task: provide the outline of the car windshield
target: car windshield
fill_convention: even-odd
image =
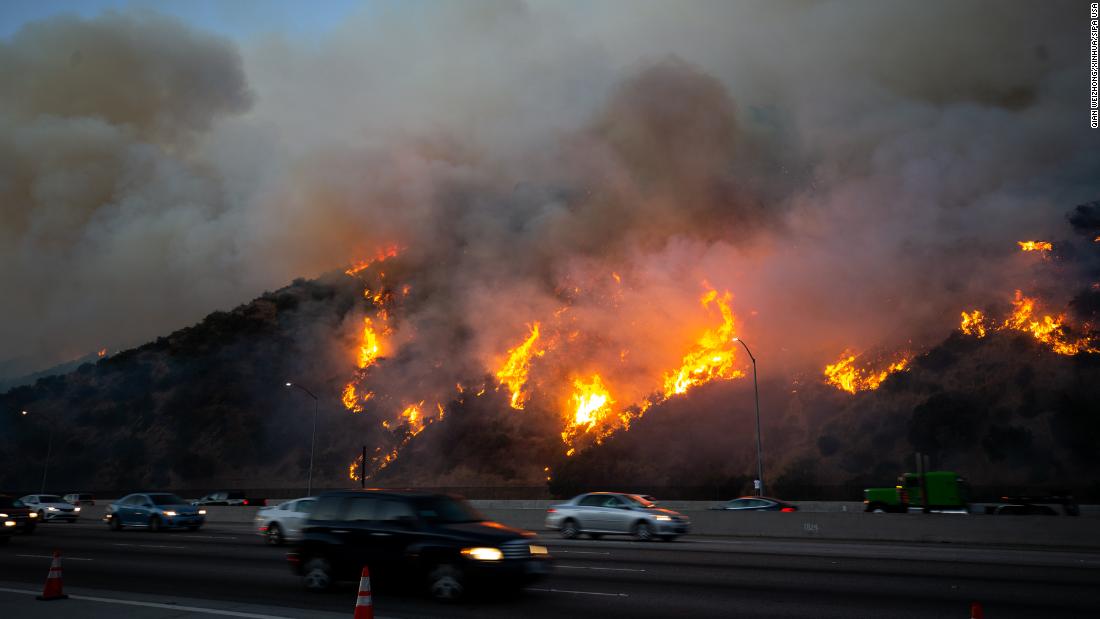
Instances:
[[[621,495],[631,503],[647,508],[651,508],[656,506],[656,504],[641,497],[637,495]]]
[[[427,521],[436,523],[449,524],[486,521],[485,517],[467,502],[463,500],[445,496],[440,496],[421,499],[416,502],[417,511],[420,517]]]
[[[60,503],[64,502],[59,496],[53,495],[39,495],[39,503]]]
[[[183,505],[187,503],[181,498],[173,494],[151,494],[149,497],[155,505]]]

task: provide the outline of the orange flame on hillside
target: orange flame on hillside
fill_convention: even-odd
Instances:
[[[356,261],[344,271],[348,276],[353,276],[366,269],[376,262],[382,262],[389,258],[396,257],[399,252],[399,248],[395,245],[390,246],[379,250],[373,258]]]
[[[964,334],[976,336],[978,338],[982,338],[986,336],[987,330],[985,323],[985,317],[980,310],[974,310],[971,312],[961,312],[962,318],[960,328]]]
[[[566,420],[566,426],[561,435],[564,442],[570,447],[566,455],[572,455],[575,450],[572,446],[573,438],[579,434],[588,432],[594,429],[603,419],[611,414],[611,406],[614,402],[609,391],[605,386],[599,374],[594,374],[588,379],[576,378],[572,381],[574,390],[570,400],[570,408]]]
[[[101,348],[101,349],[97,351],[97,356],[101,358],[105,357],[107,355],[108,349],[106,348]]]
[[[857,367],[855,362],[859,356],[846,350],[835,363],[827,365],[824,371],[826,383],[853,394],[859,391],[877,389],[890,374],[906,370],[910,359],[906,356],[890,364],[884,369],[876,370],[865,367]]]
[[[664,378],[664,398],[685,393],[691,388],[718,379],[730,379],[744,376],[743,372],[734,369],[735,353],[734,331],[735,321],[730,305],[731,297],[729,291],[719,298],[716,290],[711,289],[701,297],[702,306],[707,309],[712,302],[717,305],[723,320],[721,325],[712,329],[708,329],[699,337],[693,350],[683,357],[681,367],[676,371],[666,374]]]
[[[496,374],[499,384],[507,386],[511,394],[510,404],[513,409],[522,410],[528,396],[523,390],[528,378],[528,371],[532,357],[542,357],[545,353],[545,349],[539,349],[534,347],[539,337],[539,322],[534,322],[530,327],[530,335],[523,343],[508,351],[508,357]]]
[[[1046,252],[1051,251],[1053,247],[1051,242],[1045,241],[1018,241],[1017,243],[1023,252],[1035,252],[1033,251]]]
[[[1064,355],[1073,355],[1084,352],[1095,353],[1100,351],[1092,336],[1086,335],[1075,338],[1071,336],[1066,316],[1062,314],[1055,316],[1044,314],[1040,317],[1036,311],[1038,300],[1023,295],[1022,291],[1017,290],[1012,304],[1014,309],[1001,324],[990,327],[995,330],[1012,330],[1032,335],[1035,339],[1049,347],[1053,352]],[[963,323],[960,328],[964,334],[984,336],[984,331],[978,334],[969,329],[966,320],[968,314],[963,312]],[[1081,325],[1085,331],[1090,331],[1090,325]],[[972,314],[981,314],[976,309]]]

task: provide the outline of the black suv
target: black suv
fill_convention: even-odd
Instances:
[[[442,600],[457,600],[468,591],[490,583],[495,587],[516,590],[548,573],[551,561],[546,547],[530,543],[534,533],[488,521],[461,497],[413,491],[367,490],[331,492],[321,495],[308,521],[304,525],[302,538],[296,550],[286,555],[295,572],[301,575],[308,590],[319,591],[327,589],[336,581],[358,579],[363,566],[369,566],[372,579],[380,582],[424,583],[432,596]]]

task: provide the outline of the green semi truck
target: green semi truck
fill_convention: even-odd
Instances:
[[[924,474],[914,473],[906,473],[898,477],[897,486],[890,488],[869,488],[864,490],[864,501],[865,511],[878,513],[889,512],[904,513],[912,511],[969,511],[968,485],[966,479],[950,471],[930,471]]]

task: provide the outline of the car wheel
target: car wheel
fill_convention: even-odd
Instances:
[[[562,524],[560,531],[563,538],[568,539],[572,539],[576,538],[580,531],[579,530],[578,523],[572,519],[566,519]]]
[[[303,583],[306,590],[313,592],[322,592],[327,590],[333,586],[333,575],[331,563],[325,558],[310,558],[305,564],[303,571]]]
[[[650,541],[653,537],[653,531],[651,526],[642,520],[634,525],[632,532],[633,536],[639,541]]]
[[[123,526],[119,517],[116,515],[110,519],[108,525],[111,530],[118,531],[122,530]]]
[[[282,545],[285,540],[281,527],[276,523],[273,522],[268,526],[265,537],[266,542],[271,545]]]
[[[591,539],[596,540],[600,540],[603,536],[603,534],[597,533],[589,533],[588,535]]]
[[[872,511],[872,513],[886,513],[885,509],[881,507],[877,507],[870,511]]]
[[[429,572],[428,583],[430,595],[437,600],[447,602],[455,602],[462,598],[466,592],[465,577],[462,571],[453,565],[449,564],[442,564],[437,566]]]
[[[155,532],[160,532],[162,525],[162,523],[159,517],[153,516],[149,522],[149,527],[150,531]]]

